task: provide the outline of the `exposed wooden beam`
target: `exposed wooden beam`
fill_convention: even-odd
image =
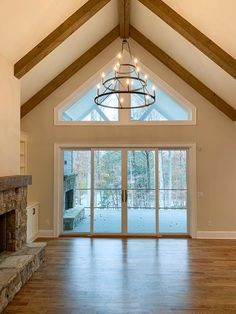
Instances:
[[[167,54],[137,30],[134,27],[130,26],[130,36],[145,49],[165,65],[200,94],[231,119],[236,122],[236,110],[221,98],[184,68]]]
[[[120,25],[120,37],[123,38],[127,38],[129,37],[129,33],[130,15],[130,0],[119,0],[119,7]]]
[[[21,117],[23,117],[28,113],[60,86],[70,78],[78,71],[88,63],[117,38],[119,37],[119,26],[117,26],[97,43],[70,65],[45,86],[32,97],[22,105],[21,110]]]
[[[21,78],[45,57],[64,41],[102,8],[111,0],[89,0],[79,9],[67,19],[58,27],[44,39],[35,47],[30,51],[15,64],[14,69],[14,74],[17,78]]]
[[[208,57],[233,77],[236,78],[236,59],[226,52],[205,35],[196,28],[161,0],[138,0],[159,17],[175,30],[179,33],[196,47],[200,50]]]

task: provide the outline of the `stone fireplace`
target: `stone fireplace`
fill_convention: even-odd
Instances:
[[[75,174],[71,174],[69,175],[65,175],[64,178],[64,198],[65,210],[75,207],[76,191],[76,176]]]
[[[0,177],[0,224],[1,228],[0,232],[2,240],[1,241],[1,251],[5,250],[10,251],[15,251],[21,248],[26,242],[27,215],[26,211],[27,201],[27,186],[33,182],[31,176],[11,176],[9,177]]]
[[[38,268],[44,260],[45,252],[45,243],[26,243],[27,229],[27,213],[26,209],[27,203],[27,187],[32,181],[31,176],[22,176],[18,176],[0,177],[0,314],[7,305],[21,288]]]

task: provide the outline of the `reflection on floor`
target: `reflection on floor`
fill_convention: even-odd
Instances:
[[[46,261],[31,278],[8,306],[4,314],[119,314],[236,314],[236,240],[227,240],[153,239],[97,239],[79,238],[69,239],[61,238],[49,240],[46,250]]]
[[[187,213],[186,209],[166,209],[159,211],[159,232],[174,233],[187,233]],[[133,233],[155,233],[155,209],[129,209],[128,212],[128,232]],[[121,232],[121,209],[99,209],[95,208],[94,217],[94,231],[100,233],[117,233]],[[90,209],[85,209],[84,217],[71,232],[90,232]]]

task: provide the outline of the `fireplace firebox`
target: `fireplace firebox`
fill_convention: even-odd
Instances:
[[[72,189],[65,192],[65,210],[72,208],[73,208],[74,202],[74,190]]]
[[[1,215],[0,216],[0,252],[2,252],[6,250],[7,248],[7,214],[3,214]]]

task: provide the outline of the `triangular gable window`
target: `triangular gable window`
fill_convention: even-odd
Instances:
[[[156,102],[149,107],[127,110],[121,110],[102,107],[97,106],[94,101],[96,94],[96,85],[98,82],[91,79],[83,85],[87,85],[87,89],[83,87],[83,92],[81,93],[78,89],[78,95],[73,100],[58,106],[60,108],[56,108],[56,118],[59,124],[94,124],[107,124],[136,125],[139,123],[146,124],[150,123],[177,124],[195,124],[195,117],[196,111],[195,107],[165,83],[159,79],[156,75],[149,71],[148,76],[150,78],[148,81],[148,88],[151,89],[154,84],[156,87]],[[116,95],[113,95],[105,100],[104,105],[107,102],[113,102],[113,107],[118,107],[118,101]],[[132,95],[129,99],[129,103],[134,106],[139,100],[140,96]],[[99,81],[99,75],[102,71],[99,72],[96,77]]]

